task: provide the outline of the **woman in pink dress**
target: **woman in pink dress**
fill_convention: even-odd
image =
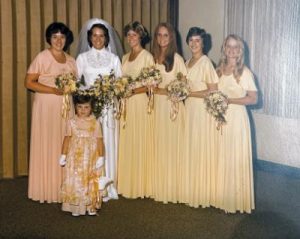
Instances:
[[[73,41],[73,34],[64,23],[54,22],[47,27],[46,32],[46,39],[50,46],[49,48],[44,50],[37,55],[29,67],[25,80],[25,87],[35,92],[32,110],[30,153],[29,180],[28,197],[34,201],[45,202],[60,202],[60,188],[62,180],[62,170],[59,165],[58,160],[61,153],[61,147],[64,135],[65,125],[65,121],[62,117],[61,113],[63,100],[62,91],[55,86],[55,78],[61,74],[70,73],[77,74],[76,63],[74,59],[65,52]]]

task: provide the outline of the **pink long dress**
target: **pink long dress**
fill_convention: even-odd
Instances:
[[[62,101],[63,97],[58,95],[41,93],[35,92],[32,110],[31,135],[30,146],[29,184],[28,191],[28,197],[33,200],[41,202],[61,202],[60,193],[60,188],[62,181],[62,170],[58,162],[58,159],[61,153],[61,148],[65,130],[65,120],[61,117]],[[55,77],[61,74],[71,72],[76,75],[77,73],[75,60],[70,56],[66,54],[66,63],[58,63],[47,48],[38,54],[31,64],[27,72],[29,74],[39,74],[38,82],[45,85],[53,87],[55,86]]]

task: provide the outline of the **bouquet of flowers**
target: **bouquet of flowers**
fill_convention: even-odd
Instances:
[[[132,91],[135,87],[136,86],[136,82],[132,77],[128,76],[122,76],[124,77],[116,78],[114,84],[113,83],[114,94],[118,101],[118,109],[116,115],[116,119],[120,120],[119,119],[123,116],[123,128],[125,127],[126,121],[126,99],[130,96],[132,95]]]
[[[162,77],[159,70],[154,67],[156,66],[152,66],[150,67],[144,67],[141,71],[137,79],[141,84],[143,86],[147,87],[149,100],[148,103],[148,110],[147,110],[149,114],[152,112],[154,104],[154,95],[153,91],[155,87],[156,88],[162,80]]]
[[[217,130],[221,129],[222,125],[226,123],[225,115],[228,108],[227,97],[227,96],[220,91],[210,92],[209,94],[205,99],[204,97],[204,102],[206,105],[206,109],[209,114],[214,117],[214,118],[217,123]]]
[[[177,79],[174,80],[169,83],[166,87],[168,98],[171,102],[171,106],[170,117],[173,122],[176,118],[179,110],[179,102],[185,100],[188,96],[190,93],[190,87],[186,79],[184,78],[182,73],[180,71],[177,75]]]
[[[136,82],[132,77],[128,76],[124,76],[116,79],[115,80],[113,84],[114,95],[119,99],[125,98],[131,96],[132,92],[132,91],[135,87],[135,84]]]
[[[63,118],[67,118],[68,117],[68,113],[70,110],[70,102],[69,95],[76,91],[77,89],[77,80],[74,74],[72,73],[66,73],[64,74],[58,75],[55,79],[55,84],[57,87],[57,88],[62,90],[63,92],[63,97],[62,112],[62,116]]]
[[[94,84],[87,89],[78,89],[76,93],[82,95],[88,95],[92,97],[93,101],[93,112],[96,118],[102,116],[103,109],[108,108],[113,105],[114,92],[113,85],[115,78],[113,71],[111,71],[109,75],[104,75],[106,76],[99,75],[99,76],[94,82]]]

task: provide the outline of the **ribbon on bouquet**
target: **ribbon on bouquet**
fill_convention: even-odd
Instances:
[[[179,102],[177,101],[171,101],[170,117],[170,118],[173,122],[177,117],[179,110]]]
[[[70,109],[71,107],[70,108],[70,103],[69,94],[64,93],[63,95],[62,110],[62,116],[64,119],[68,118]]]
[[[99,183],[98,183],[100,175],[101,170],[92,170],[94,171],[90,172],[89,179],[89,187],[90,189],[88,194],[91,201],[91,208],[94,209],[99,209],[101,206],[101,201],[99,189]]]
[[[154,96],[153,87],[148,87],[148,99],[149,97],[148,104],[147,113],[150,114],[151,114],[154,108]]]
[[[125,97],[126,98],[121,98],[118,103],[119,103],[118,106],[118,110],[116,114],[116,119],[119,120],[122,118],[123,119],[122,122],[122,128],[124,129],[126,125],[126,119],[127,111],[126,113],[127,98]]]

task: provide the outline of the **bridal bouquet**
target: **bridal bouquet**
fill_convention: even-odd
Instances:
[[[190,87],[187,81],[183,76],[182,73],[179,72],[177,75],[177,79],[174,80],[169,83],[166,87],[168,98],[171,102],[171,106],[170,117],[173,122],[176,118],[179,110],[179,102],[185,100],[188,96],[190,93]]]
[[[61,74],[56,77],[55,80],[55,84],[57,87],[57,88],[62,90],[63,92],[62,114],[63,119],[68,117],[68,113],[70,110],[70,100],[69,98],[70,94],[71,94],[77,90],[77,80],[74,74],[72,73],[64,73],[66,74]]]
[[[115,104],[114,103],[114,97],[115,95],[113,86],[115,81],[115,76],[113,71],[111,71],[109,75],[103,75],[105,76],[99,75],[95,80],[93,84],[93,85],[86,89],[78,89],[76,93],[82,95],[88,95],[92,97],[93,101],[93,112],[96,118],[102,116],[103,110],[110,107]]]
[[[217,130],[220,130],[223,124],[224,125],[226,122],[225,115],[228,108],[227,97],[227,96],[220,91],[210,92],[209,94],[205,99],[204,97],[204,102],[206,105],[206,109],[209,114],[214,117],[214,118],[217,123]]]
[[[137,81],[141,83],[141,85],[146,87],[148,91],[148,97],[149,97],[147,113],[148,111],[149,115],[152,111],[154,106],[154,94],[153,90],[161,83],[162,79],[162,78],[161,74],[159,70],[154,67],[156,66],[153,66],[149,67],[144,67],[141,71],[138,77],[137,76]]]

